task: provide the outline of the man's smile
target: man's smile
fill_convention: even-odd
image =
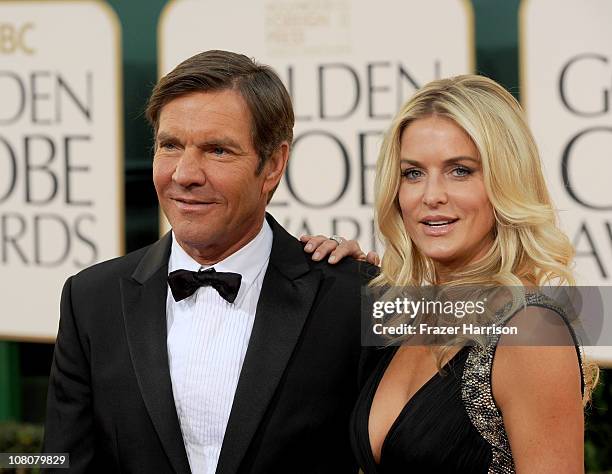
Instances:
[[[177,208],[183,211],[200,211],[209,209],[215,205],[220,203],[212,200],[200,200],[191,198],[175,197],[171,197],[171,199]]]

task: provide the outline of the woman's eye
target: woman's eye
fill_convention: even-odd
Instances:
[[[411,169],[406,169],[402,171],[401,176],[406,178],[410,180],[418,179],[422,175],[420,170],[419,170],[415,168],[409,168]]]
[[[453,174],[458,177],[462,177],[470,175],[472,172],[472,170],[468,168],[461,166],[453,169]]]

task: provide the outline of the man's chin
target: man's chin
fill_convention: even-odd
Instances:
[[[210,246],[213,241],[214,243],[213,236],[205,232],[199,232],[191,226],[191,228],[183,229],[179,226],[178,228],[172,228],[176,239],[183,247],[188,246],[194,248],[205,248]]]

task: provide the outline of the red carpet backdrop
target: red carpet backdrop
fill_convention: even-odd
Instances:
[[[285,178],[268,209],[292,234],[313,233],[336,234],[358,239],[365,248],[378,248],[374,238],[373,207],[373,189],[374,169],[383,132],[400,106],[422,85],[436,78],[469,72],[474,70],[473,15],[471,4],[463,0],[405,1],[385,0],[377,3],[337,0],[297,2],[286,0],[229,1],[221,3],[213,1],[183,0],[168,3],[160,19],[158,45],[160,74],[165,74],[181,61],[204,49],[226,49],[242,52],[276,68],[291,94],[296,114],[293,151]],[[230,23],[233,31],[245,31],[244,35],[226,33]]]
[[[123,171],[121,103],[120,35],[119,24],[113,10],[104,3],[91,1],[39,2],[0,2],[2,53],[0,57],[0,239],[0,259],[2,263],[2,294],[11,297],[3,299],[0,335],[13,339],[54,341],[57,330],[60,291],[64,280],[84,267],[123,254]]]
[[[529,0],[522,3],[520,14],[520,47],[521,99],[540,150],[550,191],[557,207],[563,227],[576,246],[576,272],[579,285],[612,285],[612,194],[610,185],[612,176],[612,116],[610,91],[612,85],[612,30],[609,23],[612,18],[612,3],[605,0],[558,1],[552,0]],[[594,347],[589,351],[600,360],[612,364],[612,347]],[[612,319],[607,315],[603,322],[609,329]]]

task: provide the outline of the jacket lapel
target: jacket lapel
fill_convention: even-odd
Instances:
[[[144,402],[165,451],[176,473],[189,473],[190,469],[176,412],[172,390],[167,351],[166,303],[167,287],[167,268],[172,235],[168,233],[155,244],[151,246],[130,278],[122,278],[121,285],[124,320],[129,348],[136,375]]]
[[[277,387],[300,336],[301,332],[319,288],[321,276],[319,272],[311,271],[300,244],[281,227],[271,216],[266,215],[274,233],[269,265],[264,280],[256,312],[255,321],[234,399],[217,469],[217,474],[232,474],[237,472]]]

